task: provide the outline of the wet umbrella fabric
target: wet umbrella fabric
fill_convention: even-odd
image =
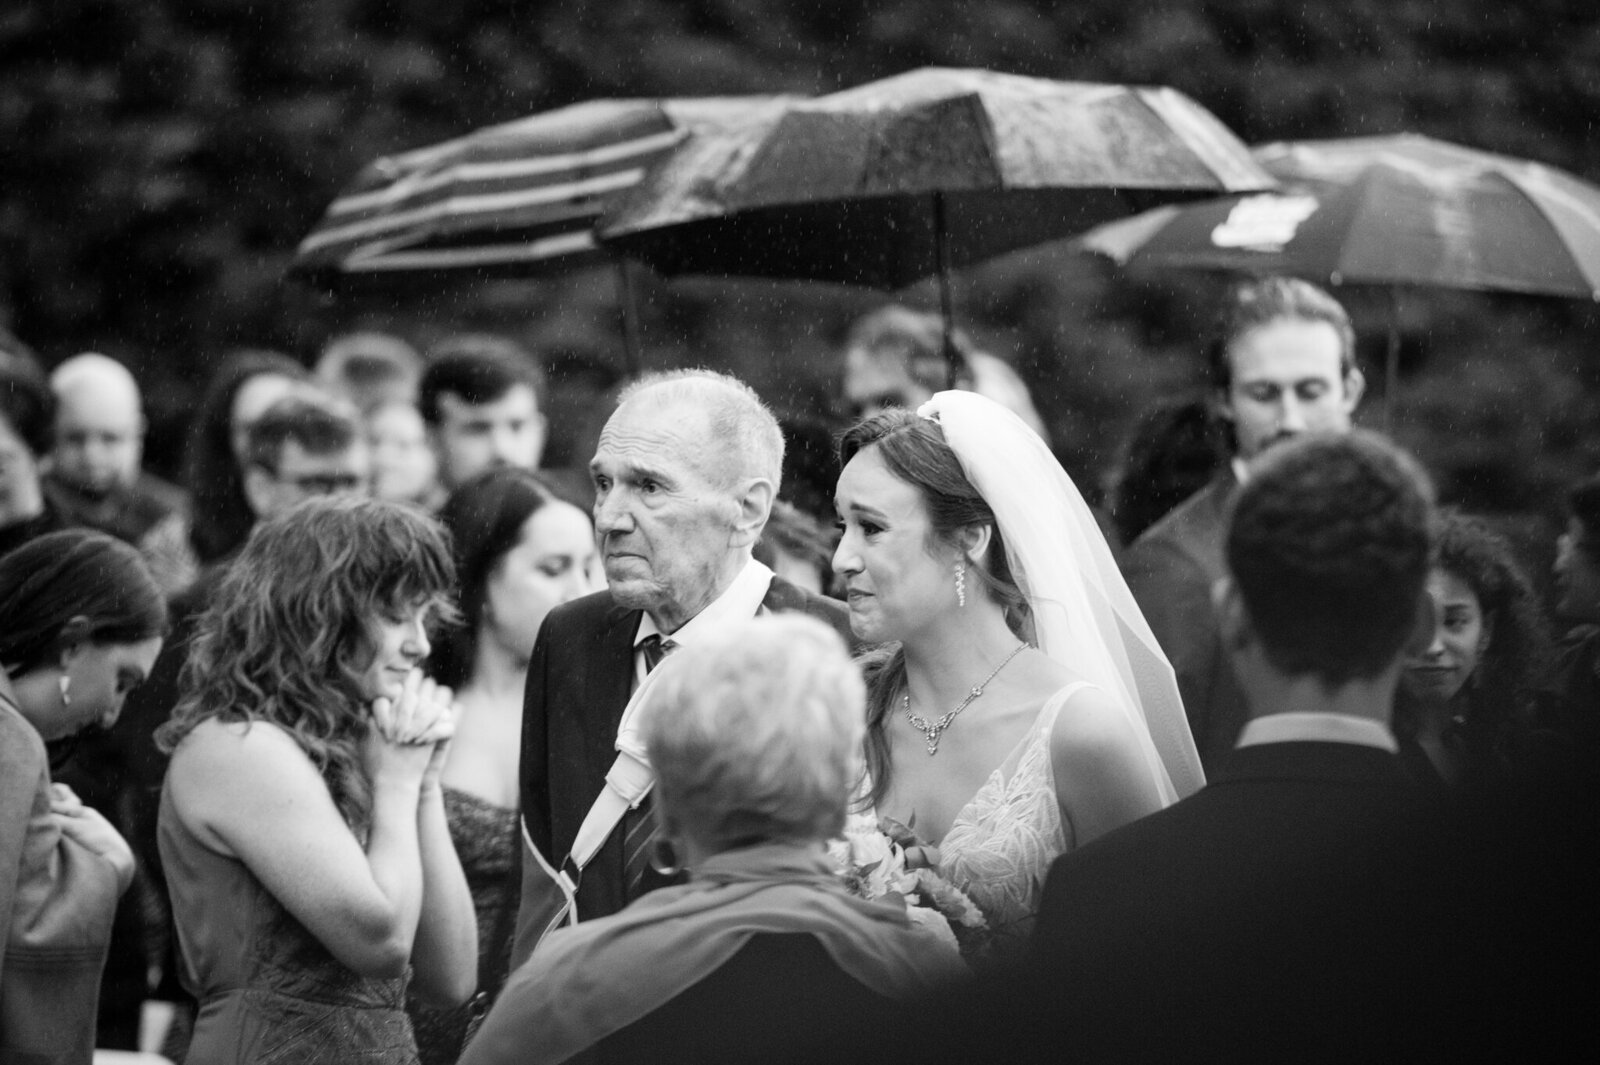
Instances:
[[[1255,150],[1257,160],[1285,184],[1285,191],[1159,208],[1136,217],[1103,225],[1080,238],[1080,245],[1130,267],[1223,269],[1257,274],[1286,273],[1335,284],[1418,285],[1600,299],[1600,188],[1555,168],[1417,136],[1277,143]]]
[[[928,68],[818,98],[797,101],[712,133],[692,136],[600,223],[600,240],[669,274],[698,273],[823,280],[893,289],[961,265],[1080,231],[1093,223],[1181,194],[1206,195],[1274,186],[1233,134],[1205,109],[1174,90],[1053,81],[980,71]]]

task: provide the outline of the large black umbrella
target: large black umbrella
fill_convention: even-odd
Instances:
[[[796,101],[689,139],[600,222],[600,240],[669,274],[697,273],[823,280],[896,289],[937,272],[949,323],[949,268],[1081,231],[1098,221],[1172,198],[1271,188],[1275,184],[1228,129],[1204,108],[1172,89],[1054,81],[975,70],[927,68],[817,98]]]

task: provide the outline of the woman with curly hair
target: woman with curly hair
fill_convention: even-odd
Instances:
[[[1528,753],[1534,694],[1549,652],[1548,635],[1530,584],[1518,565],[1509,544],[1480,519],[1452,511],[1441,520],[1438,554],[1426,584],[1435,613],[1433,637],[1427,646],[1407,658],[1396,700],[1394,728],[1403,758],[1422,781],[1453,785],[1472,777],[1497,776],[1514,769]]]
[[[421,677],[431,618],[445,608],[455,575],[444,535],[430,519],[403,505],[360,499],[318,499],[256,528],[202,619],[181,679],[181,702],[157,740],[173,753],[161,800],[158,836],[176,921],[182,977],[201,1004],[186,1061],[200,1063],[381,1061],[410,1064],[418,1055],[404,1007],[408,971],[418,995],[448,1005],[466,1000],[476,979],[476,935],[472,901],[447,829],[439,777],[453,730],[450,692]]]

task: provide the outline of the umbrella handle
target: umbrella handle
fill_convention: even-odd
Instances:
[[[639,339],[638,318],[633,280],[626,257],[618,255],[616,262],[617,296],[623,337],[625,366],[629,379],[637,379],[642,371],[642,356]]]
[[[1392,435],[1397,421],[1395,409],[1399,399],[1399,370],[1401,338],[1399,287],[1391,285],[1388,290],[1389,316],[1385,368],[1384,429],[1386,434]]]
[[[951,272],[944,193],[936,190],[932,193],[934,230],[938,271],[943,350],[947,373],[947,387],[954,391],[958,386],[964,361],[954,342],[953,304],[950,279]]]

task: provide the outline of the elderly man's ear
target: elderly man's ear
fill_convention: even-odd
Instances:
[[[734,522],[731,544],[738,547],[752,546],[760,539],[762,531],[769,518],[775,497],[775,491],[773,483],[763,477],[748,480],[733,498],[739,510]]]

